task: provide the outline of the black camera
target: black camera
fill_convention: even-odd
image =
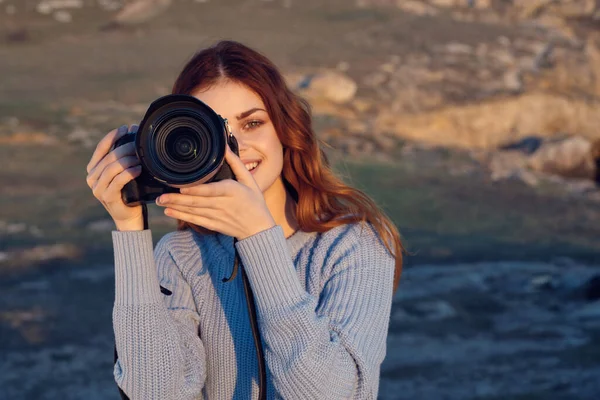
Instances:
[[[141,163],[142,170],[139,176],[126,184],[122,190],[122,197],[125,204],[132,206],[152,202],[163,193],[179,193],[179,189],[183,187],[235,178],[234,174],[224,158],[227,144],[238,157],[238,144],[229,127],[228,122],[203,102],[190,95],[167,95],[156,100],[151,104],[140,124],[137,133],[129,133],[117,140],[111,150],[130,142],[134,142],[137,156]]]

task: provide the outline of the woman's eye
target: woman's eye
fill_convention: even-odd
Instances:
[[[259,120],[252,120],[247,123],[244,128],[248,130],[250,130],[258,127],[263,124],[263,122]]]

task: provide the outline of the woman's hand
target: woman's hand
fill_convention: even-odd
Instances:
[[[225,159],[232,169],[237,181],[229,179],[221,181],[202,184],[193,187],[180,189],[181,193],[169,193],[161,195],[157,200],[157,205],[166,207],[164,215],[191,223],[241,240],[276,225],[274,220],[267,206],[262,193],[252,175],[237,156],[226,145],[226,152]]]
[[[110,150],[116,141],[129,132],[136,132],[138,127],[132,124],[128,131],[127,124],[108,133],[98,144],[87,166],[87,173],[86,182],[92,190],[93,194],[101,203],[113,219],[118,230],[143,230],[143,217],[141,205],[131,207],[122,202],[121,191],[125,184],[138,176],[142,169],[136,154],[133,142],[125,144],[111,151]]]

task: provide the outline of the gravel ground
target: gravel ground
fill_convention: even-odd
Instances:
[[[600,389],[597,377],[600,372],[600,307],[598,302],[586,302],[581,295],[583,284],[600,271],[600,266],[543,264],[510,262],[469,264],[415,266],[406,270],[392,310],[387,357],[382,367],[379,399],[596,399]],[[82,265],[78,267],[62,268],[40,276],[12,280],[1,285],[5,301],[0,307],[0,340],[3,356],[0,362],[0,399],[119,399],[112,378],[112,334],[111,317],[114,282],[112,265]]]

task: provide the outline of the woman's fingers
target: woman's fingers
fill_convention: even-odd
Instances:
[[[137,132],[139,128],[140,127],[136,124],[131,124],[129,128],[128,133],[137,133]]]
[[[202,205],[188,205],[180,203],[173,203],[173,202],[165,204],[160,203],[159,206],[165,207],[165,209],[173,209],[181,211],[195,215],[203,215],[208,216],[212,214],[217,210],[221,210],[223,208],[216,205],[214,201],[207,201],[203,202],[199,202],[196,204],[200,204],[205,203]],[[203,199],[206,200],[211,200],[209,199]]]
[[[219,210],[223,207],[221,199],[217,199],[210,197],[191,196],[171,193],[169,194],[162,195],[157,199],[156,204],[162,207],[165,207],[165,212],[168,208],[169,211],[174,210],[201,217],[203,216],[207,217],[212,214],[215,210]]]
[[[169,217],[185,221],[200,226],[202,226],[210,230],[216,230],[219,225],[213,220],[205,216],[189,213],[173,209],[165,209],[165,215],[169,216]]]
[[[156,204],[160,206],[164,206],[169,207],[173,205],[204,208],[215,208],[217,202],[222,203],[223,199],[216,199],[213,197],[207,197],[195,195],[189,195],[173,193],[165,194],[156,199]]]
[[[257,184],[252,175],[246,168],[239,157],[231,150],[229,146],[226,146],[226,150],[225,159],[232,171],[235,176],[237,181],[249,187],[257,188]]]
[[[202,208],[186,206],[175,204],[170,204],[166,206],[165,210],[169,210],[169,211],[173,210],[201,217],[202,216],[208,216],[204,210],[209,210],[206,208]]]
[[[100,140],[86,168],[88,175],[100,161],[104,158],[116,141],[126,134],[127,134],[128,130],[127,124],[113,130],[107,134],[104,138]]]
[[[125,169],[114,177],[102,195],[102,201],[108,204],[111,203],[116,202],[122,199],[121,194],[123,188],[127,183],[136,178],[140,175],[142,169],[141,165],[138,165]]]
[[[88,176],[86,179],[90,187],[97,179],[107,165],[125,155],[129,155],[136,154],[135,145],[132,141],[111,151],[110,150],[116,141],[126,134],[131,133],[137,133],[138,129],[138,125],[132,124],[128,130],[126,125],[112,131],[100,141],[87,167]],[[102,155],[100,159],[96,158]],[[108,150],[104,151],[108,147]]]
[[[226,197],[232,195],[236,187],[237,183],[230,179],[226,179],[221,181],[215,182],[205,183],[180,189],[180,193],[183,194],[192,196],[215,197]]]
[[[92,187],[99,179],[104,172],[108,165],[110,165],[116,161],[126,157],[135,155],[135,147],[134,143],[130,142],[119,147],[115,149],[108,154],[91,170],[86,179],[88,186]],[[137,160],[137,156],[133,157]]]
[[[106,190],[115,177],[128,168],[138,165],[140,164],[136,156],[126,156],[113,162],[106,167],[100,176],[94,184],[92,188],[94,196],[103,201],[103,194]]]

